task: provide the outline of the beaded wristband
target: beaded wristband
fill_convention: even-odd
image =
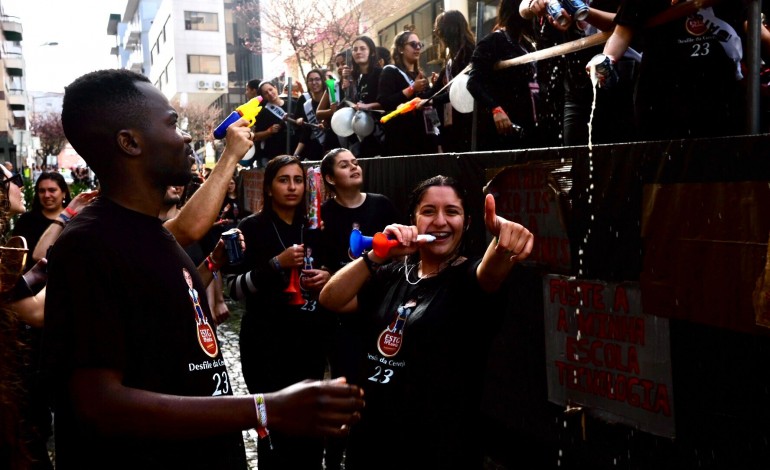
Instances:
[[[259,437],[262,438],[269,437],[269,432],[267,428],[267,418],[266,407],[263,394],[254,394],[253,399],[255,408],[255,412],[257,419],[257,425],[256,430]],[[270,443],[271,449],[273,445]]]
[[[58,217],[65,225],[70,222],[71,218],[66,215],[63,213],[62,213],[58,215]]]

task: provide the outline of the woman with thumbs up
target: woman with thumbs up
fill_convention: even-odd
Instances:
[[[361,421],[351,429],[346,464],[348,470],[392,468],[482,469],[479,423],[483,376],[494,324],[503,312],[495,306],[497,299],[495,294],[514,265],[530,256],[533,246],[533,235],[521,225],[496,215],[494,197],[486,195],[484,224],[494,237],[482,258],[463,256],[461,246],[470,222],[465,192],[453,178],[437,176],[421,182],[412,193],[409,209],[412,225],[390,224],[383,232],[399,242],[384,259],[369,251],[336,273],[322,289],[319,302],[327,308],[342,313],[348,312],[363,316],[367,322],[362,338],[365,347],[359,362],[359,379],[368,399]],[[418,234],[430,234],[436,239],[428,243],[417,239]]]

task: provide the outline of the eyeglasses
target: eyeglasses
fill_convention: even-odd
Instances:
[[[425,46],[423,42],[415,41],[411,41],[404,44],[411,46],[414,49],[421,49],[425,47]]]
[[[2,182],[3,188],[7,191],[11,182],[19,188],[23,187],[24,183],[21,174],[18,173],[10,177],[5,178]]]

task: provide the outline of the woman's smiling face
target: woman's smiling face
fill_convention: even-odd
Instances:
[[[444,261],[452,257],[457,251],[462,240],[465,223],[465,214],[462,201],[453,188],[448,186],[433,186],[426,190],[416,208],[414,213],[415,223],[419,234],[429,234],[437,237],[434,242],[422,245],[420,249],[421,258],[431,257],[438,261]]]

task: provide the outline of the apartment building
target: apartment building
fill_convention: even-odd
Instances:
[[[149,30],[152,25],[161,0],[128,0],[123,14],[111,14],[108,23],[108,35],[116,36],[116,45],[112,48],[111,53],[117,56],[120,67],[147,75],[151,67]]]
[[[220,109],[229,110],[242,103],[246,81],[262,76],[262,57],[244,47],[243,38],[250,32],[244,21],[234,13],[239,0],[128,0],[124,14],[109,15],[107,34],[116,36],[116,44],[111,53],[119,57],[120,66],[145,74],[170,100],[207,105],[216,104]]]
[[[0,161],[11,161],[16,169],[22,168],[22,156],[16,144],[21,138],[26,128],[26,94],[24,64],[21,43],[23,36],[22,24],[18,18],[6,15],[0,2],[0,26],[2,30],[2,43],[0,50],[0,73],[3,83],[3,87],[0,91]]]

